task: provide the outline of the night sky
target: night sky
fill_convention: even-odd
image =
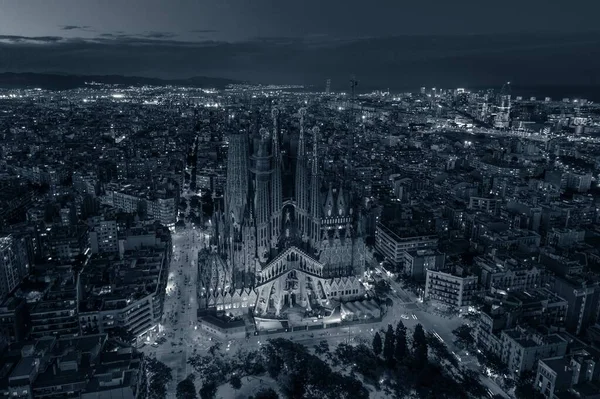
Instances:
[[[579,85],[600,84],[600,31],[597,27],[600,0],[504,0],[500,1],[448,0],[306,0],[302,1],[274,0],[0,0],[0,71],[93,74],[119,74],[168,78],[198,76],[213,76],[272,83],[324,84],[325,78],[331,78],[334,86],[345,85],[350,74],[356,74],[363,86],[396,88],[415,86],[468,86],[498,85],[507,80],[523,85]]]

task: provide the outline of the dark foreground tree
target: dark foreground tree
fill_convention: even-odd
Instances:
[[[451,353],[447,347],[444,342],[440,341],[433,333],[427,332],[426,336],[428,345],[428,349],[430,349],[432,353],[437,359],[439,361],[446,361],[455,367],[458,367],[458,361],[455,356]]]
[[[315,350],[315,353],[320,355],[325,354],[329,352],[329,345],[327,341],[326,340],[322,340],[319,344],[314,346]]]
[[[145,367],[146,377],[149,381],[148,390],[148,399],[162,399],[166,397],[166,386],[172,379],[172,373],[171,369],[163,363],[153,358],[147,358],[145,362]]]
[[[472,332],[473,328],[465,324],[464,324],[452,331],[452,332],[457,338],[457,343],[464,346],[468,347],[472,346],[475,342]]]
[[[213,399],[215,396],[217,391],[217,387],[215,382],[214,381],[211,381],[204,383],[202,387],[199,391],[200,397],[202,399]]]
[[[239,376],[240,375],[233,375],[230,380],[230,383],[232,387],[236,390],[238,390],[241,388],[242,384],[241,379]]]
[[[395,348],[394,356],[397,362],[402,362],[406,359],[407,349],[406,328],[402,322],[403,321],[399,321],[396,328],[395,335],[395,345],[394,350]]]
[[[380,335],[379,332],[376,332],[374,337],[373,340],[372,347],[373,345],[373,352],[374,352],[376,356],[379,356],[381,354],[383,346],[382,340]]]
[[[394,350],[395,334],[392,325],[388,325],[388,328],[385,334],[383,350],[383,354],[384,358],[389,366],[391,367],[393,363],[394,359]]]
[[[178,383],[176,390],[176,399],[197,399],[197,395],[195,390],[194,379],[193,374],[189,374],[187,378]]]
[[[414,331],[413,336],[413,357],[415,366],[418,370],[424,368],[427,364],[427,360],[428,350],[427,341],[424,330],[421,324],[417,324]]]

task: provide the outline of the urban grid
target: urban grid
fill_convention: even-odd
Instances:
[[[107,76],[25,73],[0,73],[0,396],[8,398],[153,399],[397,398],[600,399],[600,106],[593,98],[533,96],[507,81],[488,88],[418,87],[412,90],[362,89],[361,76],[351,73],[313,85],[256,83],[213,78],[195,81]]]

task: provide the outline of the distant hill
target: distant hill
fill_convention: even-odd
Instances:
[[[163,79],[131,76],[113,75],[77,75],[61,74],[39,73],[16,73],[6,72],[0,74],[0,88],[38,88],[54,90],[64,90],[77,88],[85,86],[86,82],[91,82],[129,86],[141,86],[145,85],[160,86],[168,85],[179,86],[213,88],[223,88],[230,84],[242,83],[239,81],[222,78],[203,77],[201,76],[182,79]]]

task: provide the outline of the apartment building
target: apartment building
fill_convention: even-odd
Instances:
[[[473,275],[461,276],[439,271],[431,270],[427,270],[426,275],[425,298],[435,300],[450,306],[458,308],[471,305],[478,287],[478,277]]]

